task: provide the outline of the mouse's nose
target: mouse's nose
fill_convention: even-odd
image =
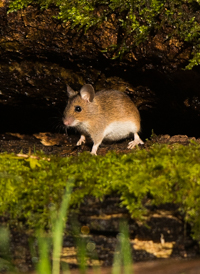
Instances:
[[[69,126],[71,126],[74,121],[75,120],[71,117],[63,117],[63,121],[64,125]]]

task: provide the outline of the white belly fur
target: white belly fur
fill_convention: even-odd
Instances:
[[[134,122],[129,121],[127,122],[121,122],[117,121],[110,124],[106,128],[104,132],[104,139],[109,140],[119,140],[128,137],[132,132],[132,134],[137,132],[138,129],[137,128]]]

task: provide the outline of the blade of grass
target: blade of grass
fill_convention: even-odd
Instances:
[[[129,238],[128,226],[126,222],[122,222],[120,225],[120,230],[121,232],[120,237],[121,249],[122,257],[124,268],[124,274],[131,274],[133,273],[132,266],[133,265],[132,258],[130,243]]]
[[[121,253],[120,250],[120,242],[118,242],[115,250],[112,269],[112,274],[119,274],[121,273],[122,259]],[[119,238],[118,239],[119,241]]]
[[[0,252],[1,256],[0,261],[0,271],[10,271],[14,272],[15,271],[14,267],[11,262],[11,255],[9,251],[10,251],[9,245],[10,239],[10,234],[8,228],[4,227],[0,227]]]
[[[53,227],[53,232],[52,230],[53,238],[53,253],[52,255],[53,259],[52,274],[56,274],[60,273],[60,259],[62,247],[62,243],[64,227],[66,222],[67,216],[67,211],[69,204],[71,196],[71,192],[72,188],[70,183],[69,186],[66,187],[66,191],[63,197],[61,205],[56,222],[54,222]]]
[[[122,266],[123,266],[124,271],[122,272],[125,274],[133,274],[132,264],[133,266],[131,251],[129,239],[128,226],[126,222],[121,222],[120,225],[120,232],[118,235],[118,241],[115,252],[114,257],[113,265],[112,270],[112,274],[120,274]]]
[[[51,266],[50,262],[49,253],[50,246],[49,239],[47,237],[41,236],[42,234],[42,232],[39,232],[39,236],[37,237],[38,241],[39,253],[39,258],[40,258],[37,266],[37,270],[39,274],[51,274]]]
[[[85,273],[86,271],[86,261],[87,257],[86,242],[84,238],[80,236],[81,230],[80,225],[75,217],[72,222],[72,228],[74,236],[74,239],[77,251],[77,258],[79,266],[80,271],[81,273]]]

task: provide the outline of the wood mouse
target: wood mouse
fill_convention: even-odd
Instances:
[[[90,136],[93,142],[91,154],[97,155],[97,151],[99,146],[103,140],[116,141],[134,135],[134,141],[128,142],[128,149],[132,149],[139,144],[144,144],[137,133],[140,131],[140,115],[138,110],[132,101],[125,93],[115,90],[102,90],[95,93],[93,86],[89,84],[86,84],[81,88],[80,93],[75,91],[69,86],[67,85],[68,103],[64,111],[63,124],[68,127],[74,127],[81,133],[81,137],[77,143],[77,147],[86,141],[86,136]]]

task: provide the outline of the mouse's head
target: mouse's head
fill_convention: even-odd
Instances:
[[[93,107],[92,104],[95,94],[94,88],[90,84],[86,84],[81,88],[80,93],[80,94],[72,89],[71,87],[67,86],[68,102],[68,103],[64,111],[64,115],[63,122],[66,126],[72,127],[75,127],[81,123],[85,122],[89,119],[91,119],[91,115]]]

